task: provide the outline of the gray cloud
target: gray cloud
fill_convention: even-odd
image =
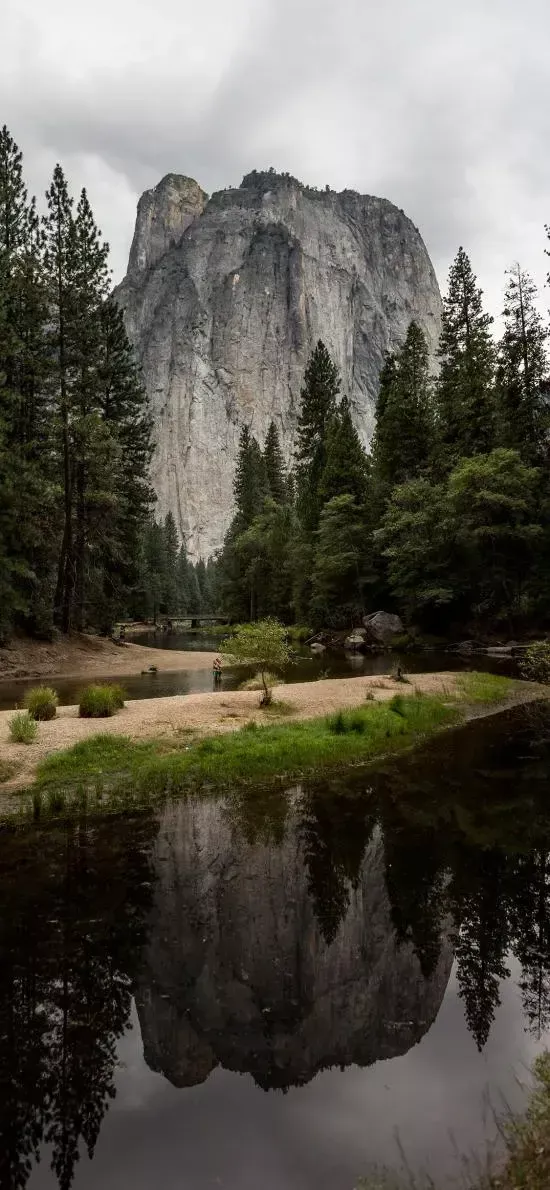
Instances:
[[[209,191],[238,182],[245,171],[272,164],[314,184],[381,194],[400,205],[420,227],[443,286],[450,261],[461,242],[469,252],[494,314],[500,310],[504,268],[519,258],[542,285],[546,274],[544,222],[550,221],[550,179],[547,63],[550,53],[550,13],[545,0],[484,0],[463,0],[459,7],[447,0],[341,0],[224,0],[209,0],[208,6],[191,5],[187,0],[97,0],[91,8],[61,0],[38,6],[35,0],[7,0],[0,113],[23,149],[30,187],[42,194],[56,160],[61,160],[75,189],[87,184],[99,222],[110,242],[115,277],[124,272],[138,194],[170,170],[191,174]]]

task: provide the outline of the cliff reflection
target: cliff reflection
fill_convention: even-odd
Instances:
[[[7,831],[0,835],[0,1186],[23,1190],[39,1155],[51,1165],[61,1190],[70,1188],[80,1154],[93,1155],[105,1113],[114,1095],[117,1042],[128,1025],[132,996],[136,999],[147,1063],[180,1087],[203,1083],[216,1065],[250,1074],[265,1090],[306,1083],[327,1066],[363,1065],[404,1053],[426,1033],[439,1011],[454,957],[467,1026],[480,1051],[487,1043],[512,955],[520,962],[525,1027],[537,1035],[550,1027],[550,731],[547,715],[535,724],[525,711],[447,739],[358,780],[268,794],[257,791],[225,799],[191,797],[166,805],[155,814]]]

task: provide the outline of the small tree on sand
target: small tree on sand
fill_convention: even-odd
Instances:
[[[262,682],[261,707],[271,704],[272,696],[269,683],[270,671],[280,669],[292,661],[286,638],[286,630],[276,619],[268,618],[254,623],[238,626],[233,634],[222,646],[223,653],[234,661],[257,666]]]

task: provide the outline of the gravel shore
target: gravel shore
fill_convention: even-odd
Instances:
[[[187,730],[202,735],[231,731],[254,719],[259,724],[274,721],[272,716],[259,709],[257,692],[247,691],[219,692],[128,701],[123,709],[111,719],[80,719],[77,706],[60,706],[56,719],[39,725],[37,740],[31,745],[13,744],[9,739],[9,723],[14,711],[0,711],[0,759],[18,764],[17,776],[0,788],[6,791],[26,784],[31,780],[37,763],[52,752],[68,748],[79,741],[101,732],[125,735],[135,739],[176,737]],[[369,690],[375,699],[389,699],[397,692],[412,694],[417,689],[425,693],[442,694],[455,692],[456,674],[443,672],[414,675],[406,685],[376,675],[284,685],[275,689],[273,697],[290,705],[280,722],[323,716],[336,710],[355,707],[364,702]]]

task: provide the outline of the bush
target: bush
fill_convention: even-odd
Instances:
[[[328,729],[332,734],[339,735],[343,735],[347,733],[347,726],[343,711],[339,711],[327,717],[327,725]]]
[[[112,696],[116,703],[116,710],[124,708],[125,704],[126,692],[120,684],[112,683],[114,684],[110,684],[110,689],[112,693]]]
[[[56,717],[58,701],[58,696],[54,690],[45,686],[39,686],[33,688],[27,692],[23,701],[24,706],[33,720],[48,721]]]
[[[310,626],[297,625],[288,627],[287,632],[288,639],[294,643],[302,643],[310,639],[314,636],[314,631]]]
[[[292,661],[286,638],[286,629],[274,618],[267,619],[235,628],[232,635],[222,646],[221,651],[230,658],[231,663],[257,664],[263,688],[259,706],[268,706],[272,701],[271,688],[266,677],[273,669],[277,670],[283,668]]]
[[[124,692],[120,686],[112,684],[98,685],[88,686],[81,694],[79,704],[79,713],[80,717],[92,718],[111,717],[124,706]]]
[[[406,717],[406,706],[403,695],[399,694],[395,694],[390,700],[388,705],[390,710],[401,717]]]
[[[10,721],[9,727],[11,740],[16,743],[31,744],[36,738],[38,728],[37,723],[26,710],[14,715]]]
[[[523,658],[520,664],[520,672],[522,677],[528,680],[538,682],[545,684],[550,684],[550,641],[539,641],[534,643],[526,650]]]

